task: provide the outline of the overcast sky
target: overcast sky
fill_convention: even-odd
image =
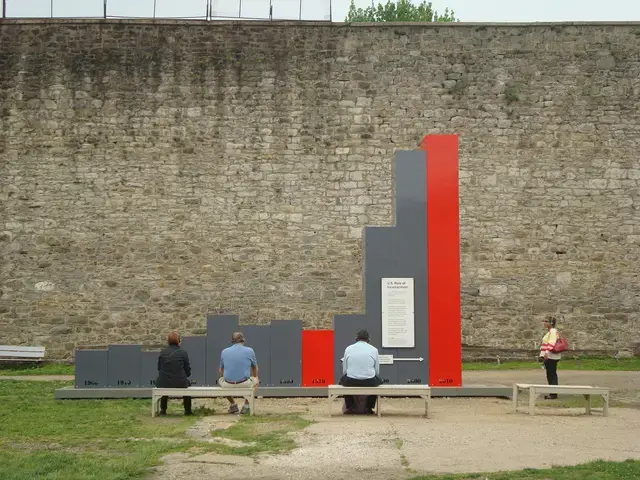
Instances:
[[[433,5],[438,11],[448,7],[453,9],[461,20],[467,22],[530,22],[553,21],[640,21],[640,0],[610,0],[605,2],[590,0],[434,0]],[[271,0],[274,10],[274,18],[295,19],[300,18],[300,4],[302,3],[302,20],[329,20],[329,0]],[[215,15],[238,17],[242,1],[242,17],[268,18],[270,0],[213,0]],[[59,17],[102,17],[103,0],[53,0],[53,15]],[[196,17],[205,15],[206,0],[156,0],[156,15],[162,17]],[[7,17],[46,17],[51,15],[51,0],[7,0]],[[153,17],[154,0],[108,0],[108,16],[126,16]],[[350,0],[332,0],[332,17],[334,21],[343,21],[347,13]],[[356,0],[356,6],[370,5],[372,0]]]

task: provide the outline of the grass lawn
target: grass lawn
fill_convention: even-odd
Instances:
[[[208,438],[194,438],[186,435],[186,431],[203,416],[214,414],[212,410],[196,409],[193,417],[183,417],[180,401],[171,402],[168,417],[150,418],[149,399],[93,400],[54,400],[54,390],[69,385],[67,382],[43,382],[3,380],[0,384],[0,423],[2,430],[0,437],[0,480],[24,480],[36,478],[40,480],[120,480],[144,477],[158,462],[160,457],[171,452],[184,452],[198,454],[209,452],[254,456],[261,453],[283,453],[296,447],[287,433],[305,428],[310,422],[296,415],[260,415],[253,417],[242,417],[228,429],[216,431]],[[506,480],[611,480],[640,478],[640,461],[621,462],[594,462],[579,466],[540,470],[527,469],[522,471],[484,474],[417,476],[415,480],[465,480],[469,479]],[[228,439],[226,443],[213,443],[217,440]],[[222,421],[230,419],[225,415],[220,415]]]
[[[492,473],[473,474],[439,475],[422,476],[416,477],[410,480],[536,480],[630,480],[640,478],[640,461],[629,461],[622,462],[612,462],[598,461],[576,466],[566,467],[558,467],[551,469],[527,469],[519,471]]]
[[[180,403],[170,403],[168,417],[151,418],[149,399],[95,400],[54,400],[54,390],[69,385],[62,382],[32,382],[5,380],[0,382],[0,424],[2,428],[0,439],[0,478],[4,480],[49,479],[101,479],[108,480],[138,478],[156,464],[162,455],[173,452],[203,453],[212,452],[254,455],[261,452],[284,452],[296,446],[285,434],[303,428],[311,423],[295,415],[243,417],[227,430],[216,432],[218,437],[255,442],[247,446],[232,447],[185,436],[185,431],[204,415],[213,412],[196,409],[194,417],[183,417]]]
[[[604,358],[583,357],[572,359],[562,359],[561,364],[562,370],[615,371],[636,371],[640,370],[640,357],[628,358],[617,360],[614,358]],[[464,362],[463,369],[468,371],[477,370],[516,370],[539,369],[541,365],[533,361],[509,361],[503,362],[499,365],[495,362]]]
[[[0,364],[0,376],[9,376],[42,375],[74,375],[76,366],[72,365],[49,363],[37,364],[5,364]]]

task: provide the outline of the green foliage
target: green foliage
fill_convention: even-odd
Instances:
[[[351,0],[349,11],[347,16],[345,22],[350,23],[365,22],[365,23],[388,22],[455,22],[460,21],[455,18],[454,11],[445,8],[444,13],[440,14],[433,9],[432,2],[427,2],[423,0],[422,3],[416,5],[409,0],[387,0],[386,4],[379,3],[375,6],[372,5],[365,8],[356,8],[354,0]]]
[[[552,469],[525,469],[520,471],[473,474],[433,475],[415,477],[411,480],[469,480],[473,479],[484,480],[599,480],[640,479],[640,461],[634,460],[629,460],[621,462],[596,461],[581,465],[565,467],[556,467]]]
[[[609,371],[636,371],[640,370],[640,357],[618,359],[611,358],[579,357],[577,358],[567,358],[562,360],[560,364],[562,370]],[[529,361],[507,361],[500,364],[496,362],[464,362],[463,369],[467,371],[474,370],[516,370],[541,369],[540,364],[533,360]]]

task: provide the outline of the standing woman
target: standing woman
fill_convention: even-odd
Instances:
[[[544,325],[548,332],[544,335],[540,349],[540,356],[543,361],[547,379],[549,385],[558,385],[557,365],[561,357],[561,353],[553,353],[553,349],[559,337],[556,327],[556,318],[551,316],[544,320]],[[558,394],[551,394],[544,397],[546,399],[556,399]]]
[[[190,384],[189,377],[191,372],[188,353],[179,346],[180,338],[179,332],[173,331],[168,334],[168,345],[165,349],[161,351],[158,360],[158,376],[156,382],[156,387],[161,388],[187,388]],[[183,400],[185,415],[191,415],[191,397],[185,396]],[[161,398],[161,408],[160,415],[166,415],[168,400],[166,395]]]

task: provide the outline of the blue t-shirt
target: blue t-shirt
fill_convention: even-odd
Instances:
[[[251,366],[257,366],[257,362],[254,350],[241,344],[235,344],[222,351],[221,355],[220,366],[223,370],[223,375],[225,380],[233,382],[239,382],[248,379],[251,375]]]

